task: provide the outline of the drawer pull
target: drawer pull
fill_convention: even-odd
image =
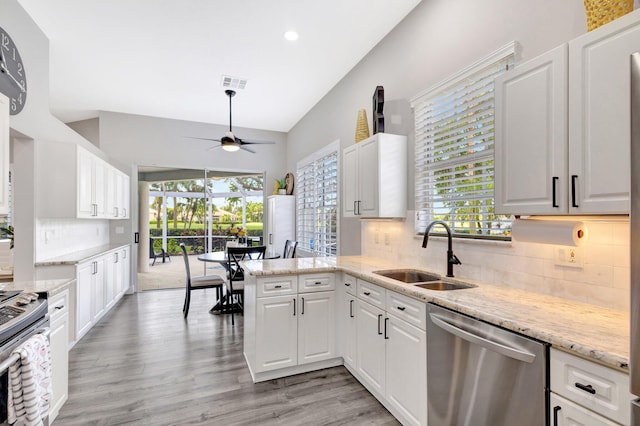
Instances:
[[[585,385],[578,382],[576,382],[575,385],[575,387],[591,394],[596,394],[596,390],[591,386],[593,385]]]
[[[403,311],[407,308],[403,306],[402,306],[398,306],[397,309],[401,311]]]
[[[351,283],[344,283],[345,286],[350,287],[351,285]]]
[[[321,281],[318,281],[314,282],[314,285],[320,285],[323,283]]]
[[[364,292],[365,297],[366,296],[370,296],[371,293],[369,292]]]
[[[62,305],[61,306],[57,306],[56,305],[55,310],[60,310],[64,308],[66,306]]]
[[[275,285],[274,288],[278,289],[282,288],[282,285]]]

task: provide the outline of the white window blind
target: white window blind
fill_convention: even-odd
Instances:
[[[296,193],[297,197],[297,233],[296,238],[299,244],[298,248],[318,256],[332,256],[337,254],[338,208],[338,153],[337,148],[340,144],[331,144],[332,149],[328,153],[324,150],[299,163],[297,169]]]
[[[494,206],[494,78],[514,65],[515,49],[513,44],[482,60],[416,98],[412,103],[415,114],[415,179],[416,233],[423,233],[427,225],[434,220],[442,220],[449,225],[456,236],[509,239],[511,216],[495,215]]]

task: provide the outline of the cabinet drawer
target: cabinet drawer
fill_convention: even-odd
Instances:
[[[48,311],[52,322],[58,317],[68,313],[69,311],[69,289],[55,295],[48,299]]]
[[[629,376],[624,373],[578,357],[556,349],[552,348],[550,355],[550,386],[552,391],[597,413],[625,425],[630,425],[630,404],[631,396],[629,392]]]
[[[384,310],[386,310],[386,289],[381,287],[359,279],[357,281],[357,297],[367,302]]]
[[[275,276],[273,277],[261,277],[257,279],[257,297],[274,296],[280,295],[297,294],[297,276]]]
[[[298,278],[298,290],[300,293],[307,292],[334,290],[335,288],[335,273],[326,273],[324,274],[314,274],[300,275]]]
[[[550,397],[550,417],[552,425],[563,426],[579,425],[598,426],[617,426],[619,425],[566,399],[551,392]]]
[[[417,327],[422,330],[426,330],[426,303],[411,298],[393,291],[387,290],[386,293],[386,306],[387,312]]]
[[[342,277],[342,282],[338,285],[342,285],[346,292],[351,295],[356,296],[357,289],[356,288],[356,282],[357,282],[356,278],[347,274],[343,274]]]

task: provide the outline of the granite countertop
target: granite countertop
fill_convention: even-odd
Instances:
[[[70,265],[74,265],[86,261],[110,251],[129,245],[130,244],[108,244],[70,253],[36,262],[34,266]]]
[[[51,297],[67,289],[76,279],[53,279],[51,280],[21,281],[17,281],[0,284],[0,287],[5,291],[10,291],[21,290],[26,292],[47,293],[48,297]]]
[[[244,262],[243,266],[250,274],[258,276],[343,271],[356,277],[425,302],[431,302],[505,328],[549,343],[553,346],[627,372],[629,367],[629,352],[630,318],[628,312],[603,308],[562,298],[481,282],[466,280],[461,282],[475,284],[475,288],[453,291],[436,291],[423,289],[374,274],[376,270],[411,267],[385,260],[358,256],[342,256],[340,257],[283,259]]]

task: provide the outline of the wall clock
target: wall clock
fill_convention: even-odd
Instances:
[[[25,68],[18,50],[15,44],[6,31],[0,28],[0,93],[4,94],[10,98],[10,114],[15,115],[21,112],[25,104],[27,95],[27,85]]]

